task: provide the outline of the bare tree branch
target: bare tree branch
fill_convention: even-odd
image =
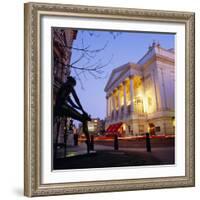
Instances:
[[[88,45],[89,44],[85,44],[84,36],[83,35],[81,39],[80,37],[80,41],[77,46],[67,44],[67,43],[64,36],[64,31],[60,30],[62,31],[59,34],[55,29],[54,34],[54,45],[63,50],[63,52],[78,52],[74,55],[78,58],[73,58],[74,62],[73,60],[69,65],[66,61],[68,60],[64,60],[58,59],[55,61],[62,65],[57,67],[65,68],[63,69],[67,71],[72,68],[77,79],[80,83],[82,88],[83,88],[83,83],[81,79],[81,75],[82,76],[86,79],[87,79],[87,73],[96,79],[99,79],[103,77],[105,72],[103,69],[104,68],[110,64],[113,58],[113,54],[111,57],[107,62],[103,62],[104,58],[98,58],[101,52],[105,50],[109,43],[109,40],[105,41],[105,43],[102,47],[93,49],[91,45],[92,43]],[[98,31],[97,32],[88,30],[86,31],[79,30],[79,32],[83,34],[83,33],[88,34],[92,37],[99,37],[100,35]],[[110,32],[110,33],[114,40],[121,33],[115,32]]]
[[[92,53],[97,53],[104,50],[107,46],[109,42],[108,40],[103,47],[98,49],[92,49],[94,50],[88,49],[91,47],[89,46],[82,48],[75,47],[66,45],[62,44],[64,45],[59,45],[60,47],[74,50],[87,52]]]
[[[81,79],[79,75],[76,70],[77,69],[74,69],[75,75],[76,73],[76,77],[79,81],[81,86],[81,90],[82,88],[84,91],[84,87]]]

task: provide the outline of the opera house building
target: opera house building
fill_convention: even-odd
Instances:
[[[105,87],[107,108],[106,119],[106,130],[107,134],[117,133],[121,136],[137,136],[144,135],[147,131],[152,135],[174,135],[175,131],[175,60],[174,49],[165,49],[160,46],[161,45],[154,42],[149,48],[146,54],[136,63],[130,62],[114,69],[111,73],[108,81]]]

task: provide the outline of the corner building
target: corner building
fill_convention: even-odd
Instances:
[[[118,133],[122,136],[137,136],[144,135],[147,131],[152,135],[175,135],[175,62],[174,49],[165,49],[160,46],[160,44],[153,43],[145,55],[136,63],[128,63],[113,70],[105,87],[107,111],[106,116],[106,130],[107,134],[114,133]]]
[[[76,30],[71,29],[67,28],[66,29],[60,28],[52,28],[52,42],[53,46],[52,50],[53,60],[52,64],[53,92],[53,105],[55,102],[55,100],[58,92],[61,86],[64,82],[66,82],[67,78],[70,74],[70,68],[69,66],[71,58],[72,50],[72,46],[75,39],[76,41],[77,34],[78,34]],[[65,120],[61,118],[60,123],[60,127],[58,133],[59,131],[58,143],[63,143],[64,139],[64,134]],[[58,123],[55,123],[53,129],[54,135],[53,133],[54,139],[54,143],[56,143],[57,127]]]

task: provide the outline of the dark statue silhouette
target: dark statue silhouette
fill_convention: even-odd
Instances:
[[[69,76],[66,82],[62,84],[62,85],[57,94],[54,109],[54,119],[56,119],[56,117],[68,117],[79,121],[82,122],[83,132],[84,133],[86,137],[87,151],[89,154],[90,148],[90,138],[88,130],[88,121],[91,121],[91,119],[89,115],[84,110],[81,104],[74,88],[76,84],[76,80],[73,77]],[[75,104],[73,101],[71,97],[69,96],[72,96],[75,102]],[[79,110],[83,113],[81,113],[76,110]]]

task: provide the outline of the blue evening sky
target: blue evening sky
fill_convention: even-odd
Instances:
[[[113,32],[113,34],[108,31],[96,31],[78,30],[77,37],[73,44],[73,47],[80,48],[84,48],[88,47],[88,49],[92,50],[105,48],[101,51],[95,54],[84,55],[81,60],[73,65],[76,67],[81,67],[85,66],[93,65],[97,63],[101,66],[106,66],[101,69],[105,72],[99,76],[103,77],[100,79],[95,79],[92,75],[88,73],[80,74],[78,78],[77,73],[79,74],[81,71],[76,69],[76,73],[73,69],[72,74],[77,80],[77,84],[75,88],[78,95],[80,99],[82,105],[85,111],[93,117],[91,118],[99,117],[100,119],[104,119],[106,115],[106,94],[104,91],[105,86],[109,78],[110,74],[113,69],[122,65],[129,62],[137,63],[139,59],[141,59],[148,50],[149,45],[151,45],[153,41],[160,43],[161,47],[168,49],[170,48],[174,48],[175,36],[174,34],[170,34],[135,32]],[[78,50],[72,50],[71,64],[75,62],[80,58],[82,52]],[[77,79],[81,79],[81,82]]]

